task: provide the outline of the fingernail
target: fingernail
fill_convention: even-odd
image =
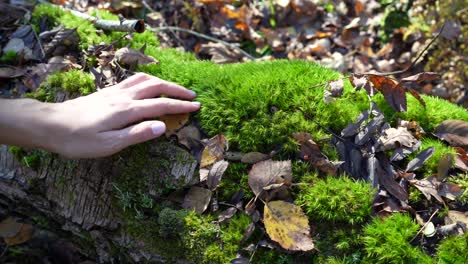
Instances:
[[[165,132],[166,128],[166,127],[165,123],[161,122],[156,122],[151,125],[151,128],[154,135],[161,135]]]
[[[197,95],[197,93],[195,91],[189,90],[189,93],[194,97],[198,96]]]
[[[200,107],[201,103],[199,102],[192,102],[193,105],[197,107]]]

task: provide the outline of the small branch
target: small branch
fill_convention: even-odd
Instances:
[[[421,228],[415,236],[409,241],[410,243],[425,229],[428,224],[429,223],[430,223],[432,219],[439,210],[440,209],[436,209],[434,212],[426,222]]]
[[[134,32],[141,33],[145,31],[145,24],[142,19],[138,20],[124,20],[120,21],[108,20],[102,20],[84,13],[69,9],[64,9],[70,12],[74,15],[80,18],[87,20],[91,22],[98,28],[111,31]]]
[[[252,60],[253,60],[257,59],[245,51],[235,45],[222,40],[218,39],[212,37],[195,31],[183,28],[170,26],[165,26],[167,27],[160,27],[150,28],[148,29],[154,32],[165,31],[179,31],[191,34],[196,36],[202,38],[215,42],[220,43],[230,48],[238,51],[244,55],[245,56]]]
[[[382,73],[363,73],[366,74],[370,74],[380,76],[385,76],[399,74],[406,72],[412,68],[431,46],[438,38],[441,34],[445,26],[445,22],[443,25],[436,36],[432,39],[413,61],[409,66],[402,70],[390,72]],[[360,74],[358,75],[362,75],[364,74]]]

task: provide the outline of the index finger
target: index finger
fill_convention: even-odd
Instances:
[[[182,99],[192,100],[196,97],[196,93],[181,86],[175,83],[170,82],[159,79],[155,80],[153,79],[149,79],[138,84],[128,89],[130,93],[132,99],[138,100],[142,99],[153,98],[162,95],[166,95],[170,97],[174,97]]]

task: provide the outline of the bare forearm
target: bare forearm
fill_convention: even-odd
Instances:
[[[0,144],[15,145],[25,147],[47,149],[50,143],[50,136],[47,118],[53,111],[52,104],[39,102],[39,101],[31,99],[0,99]]]

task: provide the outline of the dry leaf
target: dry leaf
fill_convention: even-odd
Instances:
[[[300,251],[308,251],[314,249],[314,244],[310,236],[310,230],[307,216],[305,215],[300,207],[296,205],[282,201],[274,201],[265,204],[264,211],[264,222],[266,230],[271,239],[279,243],[285,250]]]
[[[20,230],[23,224],[24,223],[18,223],[14,218],[10,217],[9,217],[0,222],[0,237],[11,237],[16,235]]]
[[[218,222],[221,223],[222,223],[232,218],[237,212],[238,211],[237,208],[233,207],[229,207],[229,208],[221,212],[218,216]]]
[[[222,160],[220,160],[213,164],[213,165],[209,172],[207,179],[207,185],[210,190],[212,190],[216,189],[220,182],[222,176],[226,170],[229,164],[229,162]]]
[[[422,72],[415,75],[410,76],[408,77],[402,78],[400,82],[404,83],[405,82],[418,82],[435,80],[440,78],[442,76],[438,73],[434,72]]]
[[[128,48],[124,47],[126,48],[121,48],[115,52],[114,56],[114,60],[115,60],[120,64],[133,66],[142,65],[153,64],[157,64],[160,62],[159,61],[152,57],[144,54],[141,51]]]
[[[420,180],[416,180],[414,179],[408,181],[412,184],[419,190],[423,193],[428,200],[431,200],[431,196],[432,196],[437,199],[440,203],[444,204],[444,202],[442,198],[437,191],[439,183],[436,178],[432,177],[428,177],[428,178]]]
[[[290,160],[286,161],[279,161],[267,160],[254,164],[248,175],[248,183],[254,194],[258,196],[262,193],[264,187],[273,184],[281,184],[279,183],[291,184],[292,180],[292,166]]]
[[[370,84],[369,80],[364,76],[351,75],[349,78],[349,79],[356,90],[360,90],[363,87],[370,96],[374,96],[376,93],[374,89]]]
[[[192,149],[194,142],[194,141],[198,141],[201,139],[201,135],[200,131],[196,126],[192,125],[188,125],[180,129],[176,134],[179,144],[186,146],[188,149]]]
[[[454,200],[461,195],[462,195],[463,191],[460,186],[457,185],[452,183],[444,182],[439,185],[439,189],[438,191],[439,195],[447,198],[453,201]]]
[[[453,158],[452,154],[448,153],[447,153],[438,161],[437,178],[440,182],[441,181],[447,177],[449,171],[453,164]]]
[[[228,143],[224,135],[220,134],[215,136],[208,140],[202,154],[200,168],[204,168],[214,163],[219,160],[223,159],[224,155],[224,151],[228,148]]]
[[[453,210],[449,210],[447,215],[445,218],[445,223],[448,224],[460,222],[466,224],[464,225],[468,226],[468,212],[462,212]]]
[[[435,147],[429,147],[417,155],[414,159],[409,162],[405,170],[405,172],[415,171],[416,170],[420,168],[433,154],[435,150]]]
[[[367,74],[369,81],[373,84],[375,88],[382,92],[386,101],[395,111],[400,112],[406,111],[407,107],[407,103],[406,98],[405,91],[404,87],[400,85],[395,81],[387,77],[370,74]]]
[[[25,74],[25,70],[20,68],[14,67],[0,67],[0,79],[6,79],[19,77],[24,75]]]
[[[403,146],[410,148],[415,147],[413,146],[419,142],[406,128],[402,127],[396,128],[390,128],[383,131],[383,135],[378,138],[380,144],[381,150],[387,150],[394,149],[398,147]]]
[[[5,237],[4,240],[7,245],[10,246],[18,245],[26,242],[30,240],[32,236],[34,229],[32,225],[28,224],[22,224],[21,228],[17,234],[11,237]]]
[[[190,117],[190,113],[185,113],[181,114],[174,114],[166,115],[158,117],[159,120],[165,123],[166,127],[166,130],[165,135],[168,137],[172,135],[176,134],[177,131],[187,123]]]
[[[468,122],[460,120],[446,120],[436,127],[433,134],[439,138],[448,142],[451,146],[460,147],[464,147],[464,148],[468,147]]]
[[[468,172],[468,155],[463,148],[457,147],[453,148],[457,151],[457,155],[455,157],[455,161],[454,166],[459,169],[465,172]]]
[[[197,213],[201,214],[207,209],[211,199],[212,193],[212,191],[207,189],[195,186],[192,186],[188,193],[185,196],[184,201],[182,205],[183,208],[194,210]]]

